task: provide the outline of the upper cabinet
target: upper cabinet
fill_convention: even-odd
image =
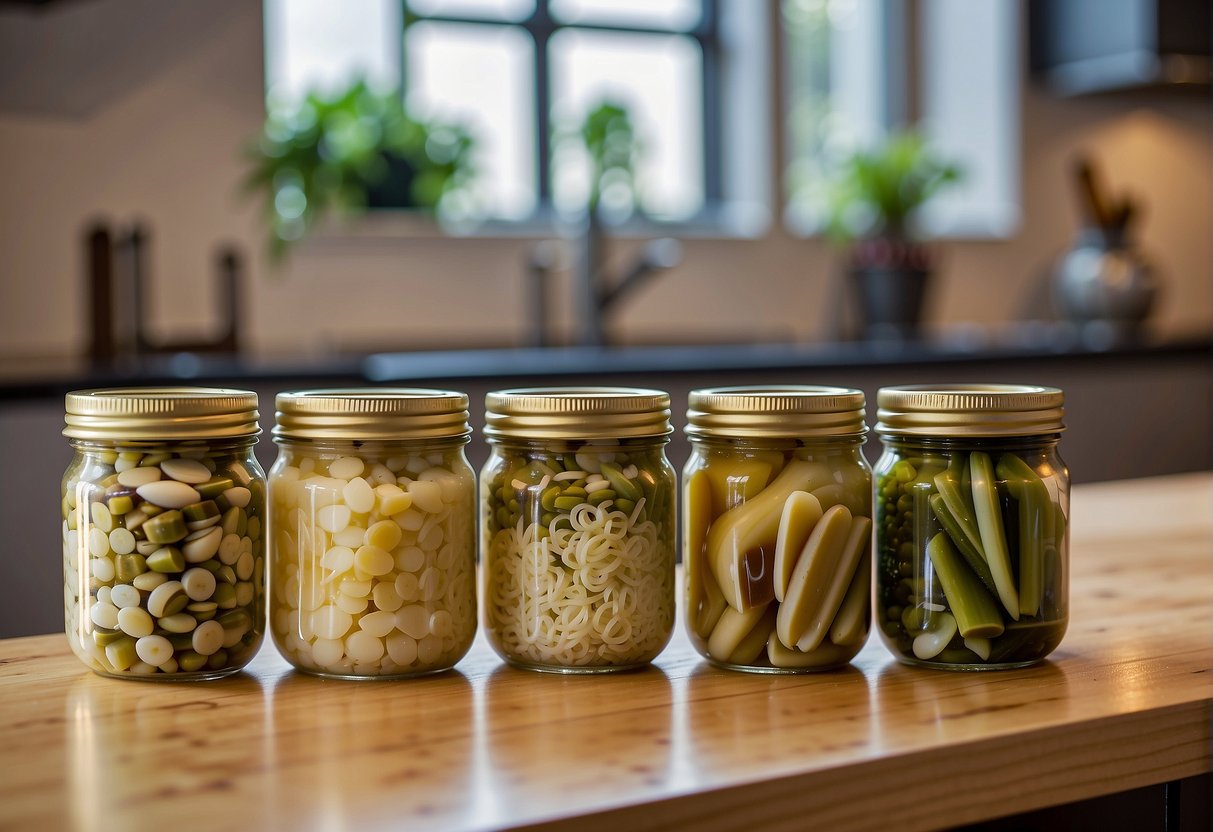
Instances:
[[[1146,88],[1191,87],[1207,91],[1210,84],[1210,43],[1212,35],[1209,0],[1029,0],[1030,64],[1034,76],[1062,96]]]

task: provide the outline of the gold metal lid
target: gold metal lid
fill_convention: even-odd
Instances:
[[[1026,385],[989,384],[944,384],[886,387],[877,391],[878,419],[876,430],[880,435],[902,435],[932,437],[1004,437],[1056,433],[1064,430],[1064,393],[1058,388]]]
[[[506,437],[522,439],[581,439],[651,437],[668,435],[672,431],[669,393],[639,388],[587,387],[583,388],[534,388],[493,391],[486,396],[486,437],[492,439]]]
[[[69,438],[112,441],[171,440],[198,440],[249,437],[260,433],[258,422],[258,398],[255,392],[236,389],[191,387],[147,387],[72,391],[65,396],[65,428],[62,433]]]
[[[725,387],[694,390],[690,393],[686,433],[690,438],[794,438],[859,437],[866,433],[864,392],[852,388],[806,385]]]
[[[276,396],[276,423],[272,432],[276,440],[284,439],[385,441],[468,437],[472,431],[468,423],[469,396],[461,392],[420,388],[350,388],[284,392]]]

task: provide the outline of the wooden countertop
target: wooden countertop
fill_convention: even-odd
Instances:
[[[556,826],[578,815],[577,830],[682,827],[697,829],[923,829],[975,821],[1209,772],[1213,673],[1213,473],[1078,487],[1073,496],[1071,630],[1051,661],[1035,668],[1001,673],[955,674],[900,667],[874,638],[850,670],[817,676],[773,677],[726,673],[699,663],[681,633],[653,669],[630,675],[590,678],[532,674],[503,667],[481,641],[454,673],[400,683],[342,683],[293,674],[269,645],[244,675],[209,684],[156,684],[104,679],[85,672],[58,635],[0,641],[0,827],[27,829],[484,829],[536,824]]]

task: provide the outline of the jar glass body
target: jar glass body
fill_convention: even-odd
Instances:
[[[837,667],[851,661],[866,641],[869,629],[871,565],[871,469],[861,453],[862,437],[825,439],[694,439],[683,479],[683,559],[685,575],[685,623],[693,647],[712,663],[729,669],[773,673],[809,672]]]
[[[210,678],[237,672],[253,658],[262,643],[265,617],[265,477],[252,452],[255,438],[248,439],[116,441],[72,439],[75,455],[62,480],[65,629],[73,652],[100,675],[172,680]]]
[[[1058,434],[1004,438],[931,438],[884,435],[884,452],[876,467],[876,542],[875,621],[888,648],[904,663],[945,669],[972,670],[1021,667],[1040,661],[1060,643],[1068,624],[1068,557],[1069,473],[1058,452]]]
[[[475,556],[475,478],[464,453],[465,437],[447,439],[398,441],[290,440],[279,438],[280,452],[269,474],[274,535],[270,555],[271,586],[270,623],[275,645],[295,668],[319,675],[346,678],[399,678],[449,669],[468,652],[476,631]]]
[[[531,669],[565,672],[613,671],[645,666],[661,652],[672,634],[675,612],[675,476],[663,450],[668,439],[664,436],[613,440],[492,440],[490,457],[481,473],[483,582],[485,627],[491,646],[509,663]]]

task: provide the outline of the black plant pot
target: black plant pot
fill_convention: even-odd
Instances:
[[[855,267],[850,270],[851,281],[857,293],[860,316],[860,335],[866,340],[883,340],[890,339],[911,340],[919,337],[924,298],[931,273],[928,269],[888,266],[884,267]]]
[[[386,175],[378,182],[368,186],[366,193],[366,205],[368,209],[412,208],[416,206],[412,193],[412,188],[415,177],[415,171],[411,163],[403,157],[394,154],[384,153],[382,157],[386,165]]]

